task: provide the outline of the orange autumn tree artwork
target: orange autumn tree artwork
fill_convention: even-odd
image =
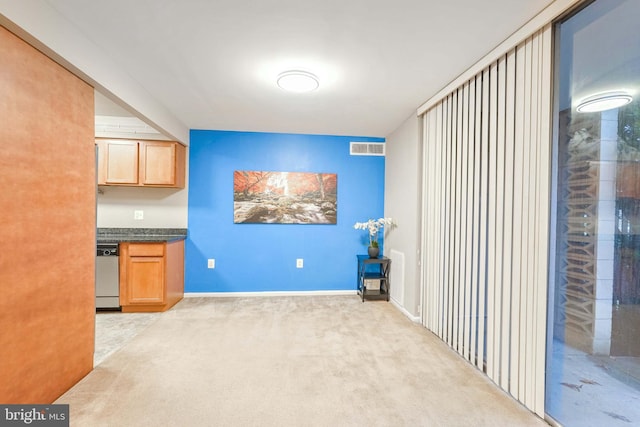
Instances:
[[[323,173],[248,171],[234,171],[234,223],[273,223],[296,224],[337,224],[337,174]]]

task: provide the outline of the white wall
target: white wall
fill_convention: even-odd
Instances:
[[[415,317],[420,317],[420,280],[418,264],[419,258],[418,253],[420,242],[420,204],[421,174],[420,170],[421,158],[421,122],[417,116],[411,115],[402,125],[386,138],[385,183],[385,217],[393,217],[399,225],[385,237],[384,247],[385,255],[389,256],[391,249],[403,253],[405,263],[403,301],[397,301],[409,314]],[[391,286],[398,285],[392,278],[401,276],[392,266]]]
[[[102,194],[98,193],[97,216],[97,226],[101,228],[105,227],[128,228],[187,228],[187,212],[188,192],[186,188],[181,190],[161,188],[117,187],[100,187]],[[134,210],[143,210],[144,220],[134,220]]]

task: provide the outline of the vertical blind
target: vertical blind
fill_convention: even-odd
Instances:
[[[540,416],[544,416],[546,322],[550,203],[552,60],[552,33],[550,23],[535,33],[436,103],[423,114],[424,165],[423,184],[423,324],[491,378],[498,385]]]

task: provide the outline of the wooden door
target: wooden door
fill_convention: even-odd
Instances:
[[[144,185],[155,185],[172,186],[176,184],[176,143],[154,142],[144,141],[141,146],[141,183]]]
[[[138,166],[139,154],[138,141],[126,141],[106,140],[102,142],[103,146],[101,152],[104,156],[103,164],[104,170],[103,178],[105,184],[138,184],[139,180],[139,171]]]
[[[120,243],[121,269],[120,279],[121,303],[124,311],[124,306],[133,305],[161,305],[165,303],[166,297],[165,243]]]
[[[128,292],[127,299],[129,304],[164,304],[164,257],[130,257],[128,261],[128,267],[127,288]]]

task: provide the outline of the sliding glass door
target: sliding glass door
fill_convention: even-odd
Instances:
[[[556,143],[554,159],[556,180],[554,188],[555,224],[551,261],[546,393],[546,413],[565,426],[617,426],[640,425],[640,30],[640,0],[598,0],[559,23],[556,29]]]

